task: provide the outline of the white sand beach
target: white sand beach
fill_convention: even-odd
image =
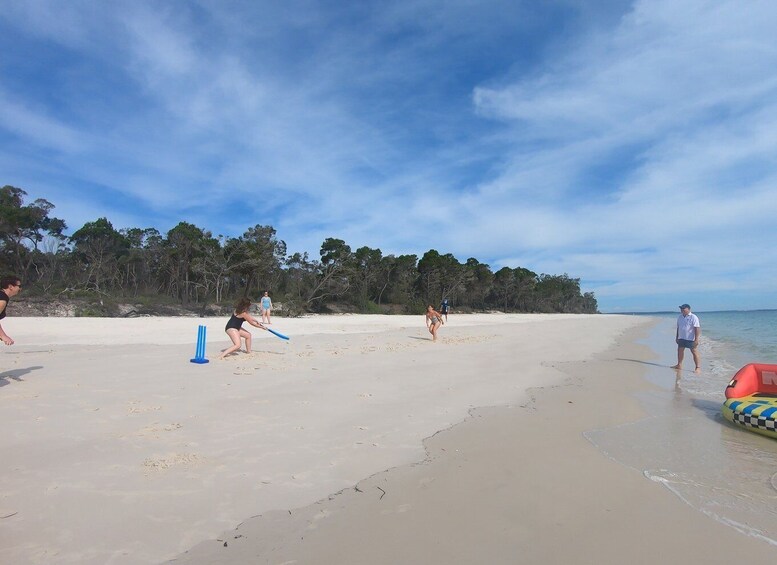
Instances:
[[[618,557],[644,563],[673,548],[697,556],[701,543],[715,556],[748,548],[749,555],[776,556],[772,546],[749,539],[693,511],[664,489],[601,455],[582,435],[582,431],[640,417],[639,406],[628,394],[641,386],[638,364],[613,361],[612,347],[628,348],[629,355],[650,355],[632,343],[647,318],[598,315],[491,315],[452,316],[433,344],[420,316],[316,316],[275,320],[272,327],[292,338],[286,342],[256,328],[253,351],[215,360],[228,343],[223,319],[171,318],[104,319],[6,318],[4,327],[17,343],[0,351],[0,441],[4,474],[0,489],[0,563],[75,563],[84,564],[195,563],[513,563],[518,550],[527,562],[615,563]],[[199,323],[208,327],[207,364],[191,364]],[[648,543],[660,534],[661,544]]]

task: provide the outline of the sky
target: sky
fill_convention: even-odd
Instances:
[[[602,312],[667,311],[686,301],[696,310],[777,308],[777,3],[770,0],[591,0],[391,0],[180,1],[0,0],[0,184],[24,189],[28,202],[45,197],[71,232],[103,216],[117,229],[154,227],[164,234],[183,220],[219,236],[237,237],[255,225],[272,225],[291,252],[307,252],[315,259],[325,238],[341,238],[354,249],[365,245],[389,254],[451,253],[463,262],[472,257],[492,268],[515,267],[579,278],[583,292],[594,292]]]

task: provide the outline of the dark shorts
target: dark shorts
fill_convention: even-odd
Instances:
[[[693,340],[678,339],[678,347],[682,348],[695,349],[696,346]]]

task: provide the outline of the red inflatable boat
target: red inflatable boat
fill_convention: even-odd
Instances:
[[[735,424],[743,427],[748,430],[777,439],[777,365],[771,364],[748,364],[740,369],[735,375],[726,389],[725,394],[727,398],[722,408],[723,416]]]
[[[741,368],[734,376],[725,391],[726,398],[740,398],[753,395],[757,393],[773,394],[777,394],[777,364],[763,364],[751,363]]]

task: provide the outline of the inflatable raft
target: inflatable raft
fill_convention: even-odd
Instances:
[[[727,398],[722,409],[723,416],[730,421],[751,431],[771,437],[777,438],[777,364],[747,364],[739,370],[729,384],[725,392]]]

